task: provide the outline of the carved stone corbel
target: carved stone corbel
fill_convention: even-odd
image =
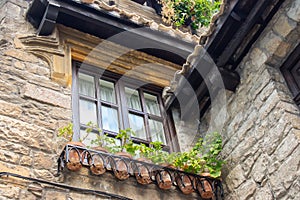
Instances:
[[[71,60],[71,54],[70,47],[63,42],[59,37],[59,33],[56,28],[52,35],[46,36],[33,35],[35,34],[17,36],[14,41],[16,48],[24,49],[25,51],[33,54],[41,58],[47,62],[50,67],[51,73],[51,79],[60,84],[64,86],[71,86],[72,77]]]

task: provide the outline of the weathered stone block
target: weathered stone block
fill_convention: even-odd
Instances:
[[[261,41],[260,46],[261,44],[261,47],[265,48],[269,55],[271,55],[275,53],[282,41],[282,39],[273,32],[270,32],[265,35],[265,36]],[[258,57],[260,56],[256,57],[256,59],[260,58]]]
[[[4,162],[5,163],[1,162],[0,163],[0,171],[3,172],[9,172],[19,174],[25,176],[29,176],[30,172],[30,168],[24,167],[22,166],[9,164]]]
[[[265,177],[267,172],[267,169],[269,161],[267,155],[263,154],[255,161],[255,163],[251,172],[251,176],[252,176],[255,182],[259,182],[261,183]]]
[[[25,68],[25,67],[24,63],[20,62],[21,61],[16,61],[14,64],[15,68],[19,69],[20,70],[24,70]]]
[[[281,58],[283,58],[288,54],[291,47],[292,46],[288,43],[284,42],[282,42],[279,46],[276,52],[275,51],[275,55]]]
[[[22,61],[35,63],[39,62],[39,59],[35,56],[33,55],[20,50],[11,49],[6,51],[5,50],[4,55],[9,56]]]
[[[264,63],[265,63],[267,59],[267,55],[262,50],[258,48],[255,48],[251,51],[250,56],[250,57],[254,67],[256,67],[258,70],[259,66],[260,66]]]
[[[277,171],[270,176],[269,177],[270,182],[275,192],[275,194],[278,198],[285,194],[287,190],[297,178],[300,174],[299,168],[300,158],[300,146],[298,146],[291,155],[292,156],[287,157]]]
[[[31,124],[7,117],[3,116],[0,115],[0,129],[2,132],[2,134],[0,134],[0,138],[3,138],[10,141],[11,142],[20,143],[22,140],[22,144],[26,146],[31,147],[38,149],[41,149],[47,152],[52,151],[52,147],[54,142],[53,140],[52,142],[53,134],[47,130]],[[5,127],[5,129],[1,130],[1,127]]]
[[[25,156],[25,155],[21,157],[20,161],[20,165],[25,166],[32,166],[33,160],[31,156]]]
[[[66,197],[68,196],[67,195],[66,191],[52,190],[48,190],[45,192],[45,196],[44,196],[46,200],[61,200],[70,199]],[[81,200],[85,199],[86,198],[81,198]],[[74,200],[76,199],[71,198]]]
[[[55,159],[54,155],[51,155],[40,152],[34,152],[33,155],[34,167],[37,169],[48,169],[55,168],[56,164],[56,157]]]
[[[19,163],[20,156],[17,154],[13,152],[4,150],[0,150],[0,159],[1,161],[10,163],[17,164]]]
[[[38,200],[39,198],[29,191],[25,190],[21,190],[19,197],[19,199],[34,200]]]
[[[258,115],[260,119],[265,119],[267,116],[276,105],[277,104],[279,103],[279,99],[277,94],[276,91],[272,91],[274,92],[269,96],[267,100],[260,109]]]
[[[277,160],[282,161],[291,155],[291,154],[295,149],[298,145],[300,141],[298,141],[298,139],[291,131],[286,138],[281,142],[276,150],[273,155],[276,159]]]
[[[65,108],[70,108],[71,100],[71,98],[70,97],[60,93],[46,88],[40,87],[36,85],[31,84],[27,84],[24,89],[24,96],[27,97],[34,99],[38,101],[52,105],[59,106]]]
[[[23,10],[20,6],[10,2],[7,2],[5,6],[6,8],[6,16],[7,18],[18,19],[18,20],[22,19],[22,14]]]
[[[244,172],[241,166],[242,165],[237,165],[236,167],[232,169],[228,176],[227,176],[225,180],[226,180],[227,188],[228,186],[229,191],[232,191],[239,187],[245,180],[246,182],[246,180],[243,174],[244,174]]]
[[[1,197],[6,197],[5,200],[6,198],[11,199],[15,199],[15,198],[17,199],[19,195],[20,191],[20,187],[11,185],[12,184],[6,185],[8,184],[3,184],[1,183],[2,181],[0,183],[0,199],[2,199],[0,200],[5,199]]]
[[[22,110],[20,105],[13,104],[11,103],[9,103],[5,101],[0,100],[0,113],[1,115],[5,115],[16,118],[19,118],[20,114],[21,116]]]
[[[53,177],[53,173],[51,173],[49,169],[45,169],[37,170],[39,169],[34,169],[33,171],[33,175],[35,178],[44,179],[50,181],[54,181],[56,180],[54,176]]]
[[[298,22],[300,22],[300,0],[295,0],[287,11],[287,16],[292,19]]]
[[[269,187],[267,186],[261,188],[257,188],[256,193],[252,196],[255,196],[255,200],[273,200],[273,198],[272,193]]]
[[[290,21],[286,15],[281,15],[275,24],[273,29],[279,34],[283,37],[285,37],[293,30],[294,30],[297,25],[297,23],[293,21]]]
[[[18,144],[14,142],[4,141],[6,142],[0,142],[0,149],[6,150],[7,151],[11,151],[15,153],[26,155],[29,155],[30,151],[30,149],[28,147],[21,144]],[[1,128],[0,131],[1,133]]]
[[[236,191],[237,191],[237,195],[242,199],[250,199],[253,195],[256,190],[256,185],[254,181],[250,179],[251,180],[248,180],[239,187],[238,188]]]
[[[8,94],[17,93],[18,90],[16,86],[10,85],[12,84],[7,83],[7,81],[1,80],[0,81],[0,92],[2,92]]]
[[[269,155],[271,155],[275,150],[284,137],[285,136],[286,124],[284,119],[280,119],[277,123],[277,125],[271,128],[265,135],[263,139],[262,148],[262,150],[268,154]]]
[[[78,200],[87,199],[91,200],[102,199],[107,199],[107,197],[98,195],[97,196],[95,195],[82,194],[80,193],[71,192],[68,196],[70,196],[68,197],[74,200]]]

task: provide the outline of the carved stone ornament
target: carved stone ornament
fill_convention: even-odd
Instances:
[[[150,55],[139,51],[133,50],[109,41],[60,25],[57,25],[54,32],[50,36],[24,35],[15,38],[15,44],[17,48],[21,48],[28,52],[32,53],[46,61],[49,65],[51,69],[51,79],[65,86],[71,86],[72,68],[72,60],[74,60],[123,75],[123,74],[127,76],[163,87],[168,86],[176,71],[182,68],[181,66],[165,60]]]
[[[51,78],[55,81],[65,86],[71,86],[71,76],[72,78],[71,69],[71,54],[69,46],[63,44],[59,37],[58,29],[54,29],[56,30],[49,36],[40,36],[32,34],[28,35],[20,35],[16,37],[14,41],[16,48],[20,48],[41,58],[46,61],[49,65],[51,70]]]

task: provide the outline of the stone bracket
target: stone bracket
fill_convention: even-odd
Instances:
[[[60,40],[58,31],[59,30],[55,29],[52,34],[48,36],[28,35],[17,36],[14,41],[16,48],[20,48],[41,58],[47,62],[50,67],[51,71],[51,78],[55,81],[65,86],[71,86],[71,80],[72,75],[71,64],[71,55],[70,46],[66,45]]]

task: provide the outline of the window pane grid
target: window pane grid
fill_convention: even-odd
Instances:
[[[165,129],[165,121],[163,120],[161,100],[157,93],[153,93],[142,88],[134,89],[135,87],[124,85],[125,81],[120,85],[119,82],[115,83],[116,79],[105,78],[105,79],[97,75],[92,75],[89,73],[85,74],[80,72],[78,92],[79,102],[79,117],[81,130],[90,121],[98,125],[102,132],[101,134],[107,133],[111,137],[115,137],[119,130],[127,127],[131,127],[135,131],[136,135],[132,137],[133,142],[137,144],[141,143],[148,144],[152,141],[161,141],[166,145]],[[122,107],[127,107],[127,112],[125,113]],[[127,123],[124,118],[128,118]],[[83,83],[83,87],[79,85]],[[121,96],[123,95],[125,99]]]

